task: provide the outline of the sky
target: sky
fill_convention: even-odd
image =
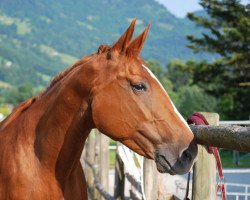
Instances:
[[[190,12],[200,10],[203,8],[198,4],[199,0],[164,0],[155,0],[162,4],[166,6],[169,11],[178,17],[182,18],[185,17],[188,12]],[[250,3],[250,0],[242,0],[243,4]]]

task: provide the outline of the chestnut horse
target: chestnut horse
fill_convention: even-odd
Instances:
[[[81,59],[72,66],[55,77],[49,87],[40,95],[27,100],[16,107],[10,115],[0,125],[0,200],[22,200],[27,199],[42,200],[49,199],[53,200],[64,199],[70,200],[87,199],[86,184],[83,171],[80,162],[80,157],[86,140],[92,128],[97,128],[103,133],[115,140],[119,141],[134,151],[147,158],[155,160],[158,171],[173,174],[182,174],[188,172],[193,163],[197,153],[197,147],[192,133],[188,126],[176,109],[165,90],[140,57],[140,53],[148,32],[149,26],[138,37],[131,41],[136,20],[133,20],[130,26],[113,46],[101,45],[96,53]]]

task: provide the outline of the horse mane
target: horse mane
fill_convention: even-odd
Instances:
[[[2,130],[7,126],[14,120],[19,116],[21,115],[21,113],[28,109],[32,104],[36,101],[37,97],[32,97],[21,103],[13,109],[12,113],[4,120],[0,123],[0,130]]]
[[[12,112],[6,119],[1,122],[0,123],[0,130],[2,130],[18,117],[26,110],[35,102],[42,96],[50,90],[55,84],[59,82],[71,72],[79,66],[81,66],[90,60],[93,56],[93,54],[92,54],[81,59],[71,66],[67,68],[60,73],[55,76],[52,80],[50,84],[47,88],[47,89],[37,96],[33,97],[32,97],[21,103],[14,108]]]
[[[52,88],[54,85],[60,81],[72,71],[76,68],[76,67],[81,66],[91,59],[93,56],[93,54],[90,55],[85,57],[81,59],[71,66],[65,69],[54,77],[51,82],[49,86],[45,91],[45,92]]]

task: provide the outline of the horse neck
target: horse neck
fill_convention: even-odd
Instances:
[[[48,102],[44,112],[41,116],[37,124],[36,130],[35,149],[36,154],[43,166],[50,170],[55,171],[58,179],[64,179],[79,162],[86,138],[93,127],[91,112],[91,99],[90,94],[88,94],[86,88],[77,88],[77,87],[70,78],[66,78],[62,83],[58,83],[59,86],[55,86],[46,94],[41,97],[40,101]],[[91,83],[91,76],[87,76],[83,77],[86,79],[85,84],[86,86]]]

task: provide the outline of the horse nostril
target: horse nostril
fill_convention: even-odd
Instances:
[[[180,157],[180,161],[187,162],[192,162],[196,157],[198,152],[198,148],[196,142],[194,141],[192,141],[187,149],[185,149],[182,153]]]
[[[190,149],[185,149],[187,150],[183,151],[182,156],[181,154],[180,160],[184,162],[191,162],[193,159],[192,151],[188,150]]]
[[[192,155],[191,154],[188,150],[188,149],[184,151],[183,154],[184,160],[191,161],[192,161]]]

